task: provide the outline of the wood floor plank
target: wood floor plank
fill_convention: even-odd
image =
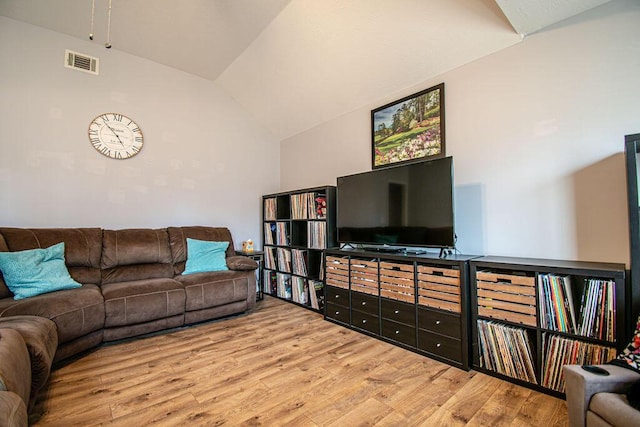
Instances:
[[[227,425],[256,426],[441,426],[457,425],[478,426],[527,426],[566,425],[567,415],[564,401],[472,371],[467,372],[323,320],[320,314],[268,297],[249,314],[104,346],[53,370],[48,387],[41,391],[30,421],[35,426],[175,426],[184,425],[207,426]]]
[[[488,401],[471,419],[468,425],[473,426],[481,426],[491,422],[493,426],[499,427],[511,425],[525,402],[531,394],[531,390],[514,384],[502,382]]]

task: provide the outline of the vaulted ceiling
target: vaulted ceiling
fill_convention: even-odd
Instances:
[[[354,110],[378,101],[447,71],[520,42],[526,35],[611,0],[180,0],[112,0],[110,38],[112,49],[126,52],[215,81],[241,104],[249,113],[278,139],[284,139]],[[108,0],[0,0],[1,15],[85,40],[89,37],[93,3],[95,2],[94,43],[105,44],[107,36]]]

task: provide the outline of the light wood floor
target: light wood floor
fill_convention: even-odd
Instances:
[[[30,420],[37,426],[90,426],[107,424],[116,426],[175,425],[358,426],[362,425],[391,426],[506,426],[542,426],[567,425],[567,413],[564,401],[472,371],[466,372],[324,321],[321,315],[266,296],[251,314],[151,337],[103,347],[53,372],[48,390],[40,394],[35,410],[42,417]]]

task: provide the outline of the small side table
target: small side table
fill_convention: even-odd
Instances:
[[[263,300],[263,279],[264,257],[264,252],[262,251],[245,252],[240,250],[236,250],[235,254],[245,256],[252,259],[258,263],[258,269],[255,270],[256,276],[256,300]]]

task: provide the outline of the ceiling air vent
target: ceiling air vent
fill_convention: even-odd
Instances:
[[[97,75],[99,74],[99,59],[97,58],[69,50],[65,50],[65,67]]]

